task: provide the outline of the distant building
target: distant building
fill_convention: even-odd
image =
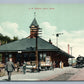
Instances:
[[[21,65],[24,61],[30,62],[31,61],[33,62],[34,61],[35,63],[36,59],[35,53],[36,47],[36,33],[38,36],[38,30],[39,26],[36,20],[36,18],[34,18],[34,19],[30,26],[30,35],[26,38],[16,41],[6,44],[0,46],[0,56],[2,63],[6,63],[9,58],[12,58],[14,63],[20,62]],[[61,60],[64,64],[64,66],[68,66],[69,65],[68,62],[68,58],[72,58],[74,57],[70,55],[54,45],[53,44],[50,39],[48,43],[46,40],[45,40],[39,37],[38,38],[38,58],[39,62],[46,62],[46,59],[47,61],[49,57],[49,61],[54,62],[56,63],[55,67],[59,67],[59,64]]]

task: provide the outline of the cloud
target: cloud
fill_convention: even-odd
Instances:
[[[51,39],[56,32],[57,28],[56,26],[52,26],[49,22],[44,22],[39,25],[42,27],[42,38],[47,39],[47,40]]]
[[[63,33],[63,35],[60,35],[58,39],[58,47],[62,49],[63,50],[68,53],[68,45],[69,43],[70,47],[72,47],[72,54],[74,57],[78,57],[76,56],[80,55],[84,56],[84,36],[83,38],[84,34],[84,30],[76,31],[70,31],[62,30],[64,31],[59,31]],[[58,33],[57,29],[58,31],[57,27],[52,25],[48,22],[44,22],[39,25],[41,26],[43,30],[42,31],[42,38],[48,41],[50,37],[51,39],[53,44],[56,45],[56,40],[57,42],[56,37],[56,33]],[[71,53],[71,48],[70,49],[70,55]]]
[[[12,36],[18,36],[20,38],[24,38],[28,36],[28,33],[25,31],[19,28],[19,25],[17,23],[7,22],[3,22],[2,24],[1,22],[0,29],[0,33],[3,33],[1,34],[6,35],[12,38],[14,37]]]
[[[67,45],[70,44],[70,47],[72,47],[72,53],[76,58],[79,54],[83,56],[84,56],[84,50],[83,52],[84,48],[84,40],[83,36],[84,34],[84,30],[80,30],[78,31],[70,31],[72,32],[68,31],[62,31],[64,34],[62,38],[60,36],[60,40],[61,39],[59,44],[61,45],[63,50],[68,51],[68,49]],[[71,53],[71,49],[70,50],[70,55]]]

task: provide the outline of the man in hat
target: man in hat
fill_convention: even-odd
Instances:
[[[13,65],[12,59],[11,57],[7,63],[6,62],[6,67],[5,68],[8,74],[8,81],[12,80],[11,79],[11,74],[13,71],[14,69],[15,71],[14,63]]]

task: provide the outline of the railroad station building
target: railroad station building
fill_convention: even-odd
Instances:
[[[10,43],[5,44],[0,46],[0,55],[1,61],[2,63],[6,63],[9,58],[12,58],[13,62],[15,63],[19,62],[21,66],[24,61],[28,62],[32,62],[35,63],[36,61],[35,50],[36,52],[36,32],[37,34],[38,35],[38,32],[39,26],[35,17],[31,24],[30,27],[30,35],[25,38],[24,38],[20,40],[15,41]],[[38,36],[38,42],[37,47],[38,45],[38,61],[41,62],[54,62],[56,63],[55,67],[59,67],[59,64],[61,60],[64,64],[64,66],[68,66],[69,64],[68,65],[68,60],[69,58],[73,58],[74,57],[70,55],[64,51],[52,44],[51,40],[49,40],[49,42],[45,40]]]

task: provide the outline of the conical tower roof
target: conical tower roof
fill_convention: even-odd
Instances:
[[[36,20],[36,19],[35,17],[30,26],[30,28],[33,26],[38,27],[39,26]]]

